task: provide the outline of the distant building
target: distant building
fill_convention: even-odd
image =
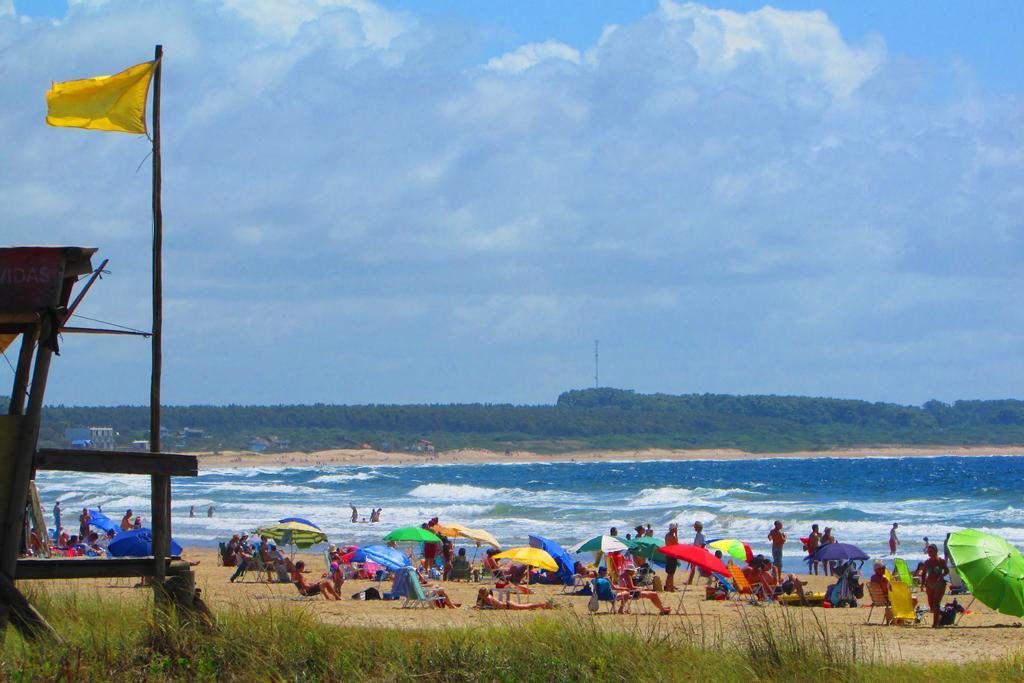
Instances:
[[[204,431],[200,429],[188,428],[187,427],[182,430],[181,435],[184,439],[200,439],[204,438]]]
[[[115,450],[115,433],[112,427],[73,427],[65,429],[64,440],[67,447],[97,450]]]
[[[130,450],[135,451],[148,451],[150,446],[149,441],[145,440],[133,440],[130,447]]]

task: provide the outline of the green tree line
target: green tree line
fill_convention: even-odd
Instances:
[[[206,438],[186,440],[189,450],[247,447],[253,436],[276,437],[290,448],[305,450],[354,446],[367,442],[379,447],[401,449],[425,437],[439,449],[470,446],[555,452],[585,448],[737,448],[757,452],[881,445],[1004,445],[1024,443],[1024,400],[930,401],[921,406],[853,400],[794,396],[697,394],[642,394],[629,390],[602,388],[564,392],[554,405],[467,404],[391,405],[227,405],[165,406],[162,423],[173,435],[164,442],[180,446],[177,434],[186,428],[202,430]],[[44,410],[42,441],[50,445],[62,442],[64,429],[73,426],[113,426],[123,442],[146,437],[149,417],[145,406],[88,407],[52,406]]]

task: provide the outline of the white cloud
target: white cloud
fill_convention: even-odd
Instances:
[[[521,46],[515,50],[489,60],[485,68],[495,71],[513,74],[517,74],[529,69],[546,60],[560,60],[577,65],[581,64],[581,56],[578,50],[558,41],[546,41],[542,43],[532,43]]]
[[[885,45],[880,38],[873,37],[864,46],[851,46],[844,41],[839,31],[823,11],[796,12],[779,10],[769,6],[753,12],[741,13],[728,10],[714,10],[692,3],[680,4],[667,0],[661,0],[660,12],[671,23],[692,22],[693,30],[688,42],[695,47],[700,58],[700,68],[714,74],[741,69],[750,58],[771,60],[779,75],[795,75],[820,79],[835,98],[847,98],[879,69],[886,57]],[[793,69],[803,73],[793,74]]]

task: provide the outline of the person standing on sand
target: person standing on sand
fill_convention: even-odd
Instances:
[[[941,602],[946,590],[946,582],[945,577],[950,573],[945,559],[938,556],[938,547],[934,544],[929,544],[927,548],[928,557],[920,567],[920,576],[926,592],[929,608],[933,615],[933,628],[939,628],[941,624]]]
[[[811,531],[808,537],[807,546],[808,557],[812,557],[820,546],[822,536],[819,530],[819,524],[812,524]],[[809,561],[809,572],[818,575],[819,561]]]
[[[120,527],[122,531],[126,531],[132,529],[132,521],[133,511],[130,509],[128,509],[122,519],[120,523]]]
[[[781,574],[783,566],[783,547],[787,540],[787,536],[783,529],[783,525],[781,521],[775,520],[773,529],[768,534],[768,538],[772,544],[772,574],[778,583],[781,579]]]
[[[819,547],[827,545],[836,542],[835,536],[833,535],[831,527],[825,527],[822,534]],[[832,563],[828,561],[823,561],[822,566],[823,574],[826,576],[832,575]]]
[[[679,562],[676,558],[668,557],[665,564],[666,576],[666,581],[663,589],[667,592],[675,592],[674,577]],[[665,537],[665,545],[673,545],[678,544],[678,525],[675,523],[671,523]]]
[[[89,525],[92,518],[87,508],[83,508],[80,518],[80,537],[84,538],[88,536],[89,532]]]
[[[898,523],[893,523],[889,536],[889,548],[891,557],[896,555],[897,547],[900,543],[897,535]]]
[[[703,524],[699,521],[694,521],[693,528],[695,532],[693,543],[694,546],[704,548],[706,544],[703,532]],[[696,565],[691,564],[688,578],[686,584],[691,586],[697,569]]]

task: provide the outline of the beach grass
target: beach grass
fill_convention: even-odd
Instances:
[[[34,592],[31,599],[66,641],[61,646],[25,641],[11,628],[3,647],[2,677],[11,681],[271,680],[276,681],[580,681],[669,680],[774,681],[1007,681],[1024,677],[1024,657],[930,666],[884,661],[875,654],[872,644],[843,633],[833,633],[824,621],[791,615],[788,611],[755,612],[732,634],[697,616],[635,621],[636,629],[607,628],[614,616],[583,618],[559,615],[517,623],[496,612],[493,626],[413,630],[322,623],[318,618],[316,602],[255,603],[216,612],[216,626],[179,626],[176,620],[159,619],[136,601],[121,601],[77,591],[50,592]]]

